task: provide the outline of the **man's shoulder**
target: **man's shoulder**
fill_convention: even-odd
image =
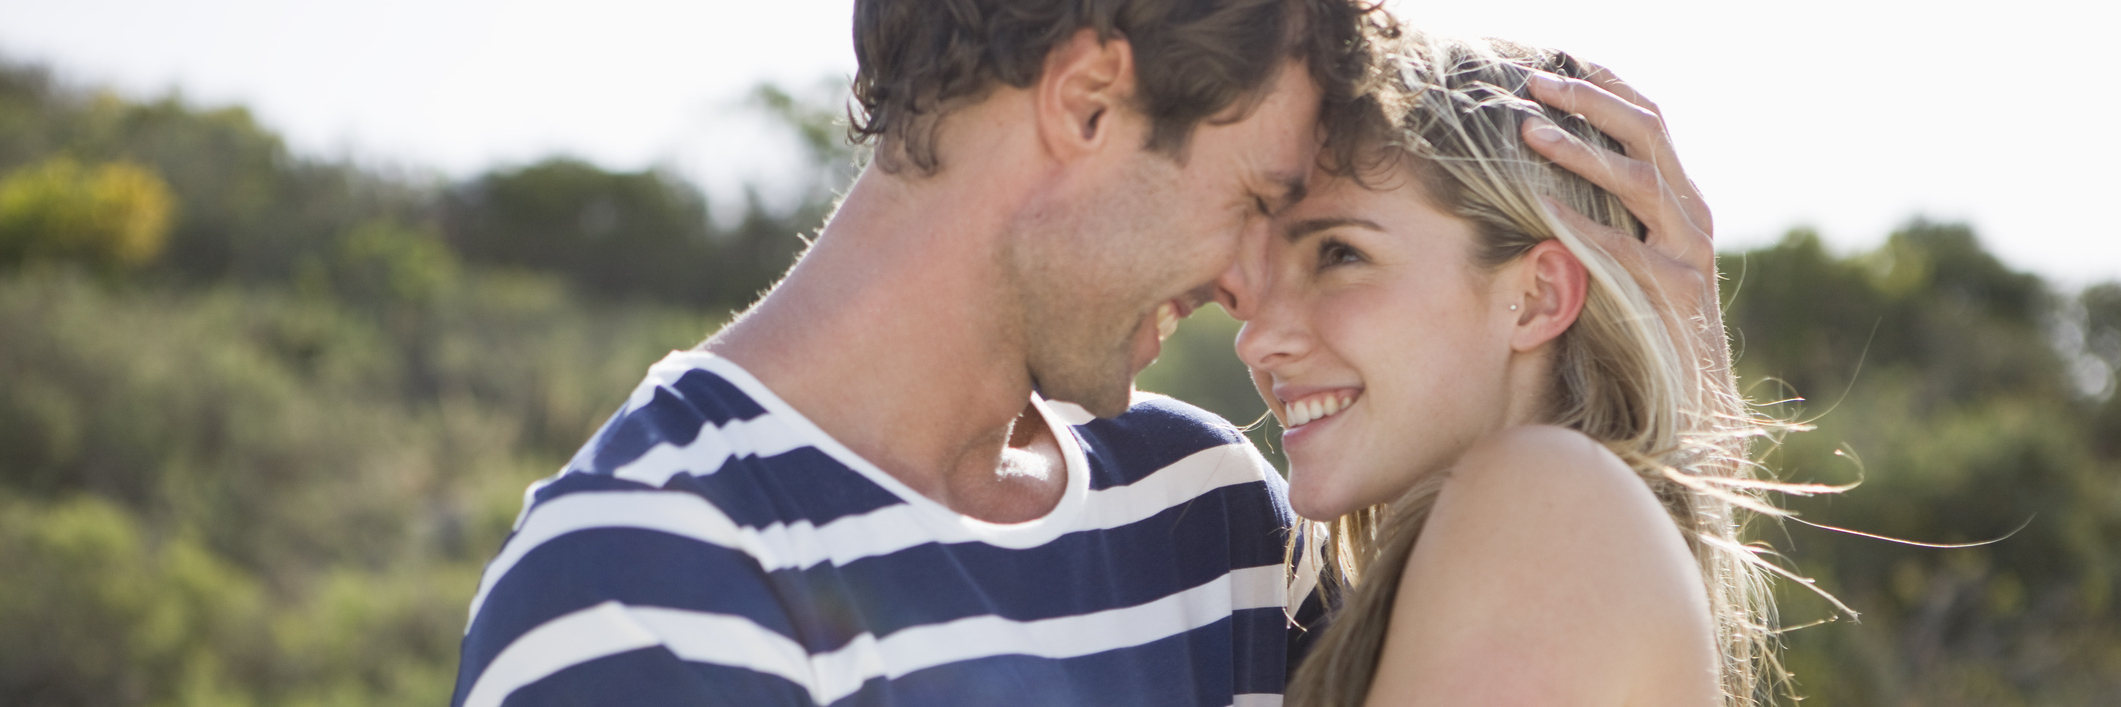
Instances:
[[[531,486],[514,530],[484,572],[472,599],[458,686],[459,704],[481,703],[471,697],[523,688],[511,675],[548,676],[560,667],[610,663],[615,669],[652,671],[665,662],[718,673],[723,684],[758,683],[766,694],[800,690],[800,682],[785,678],[809,669],[800,659],[783,666],[715,659],[712,647],[663,640],[668,635],[698,635],[703,621],[735,645],[783,647],[782,653],[814,652],[817,630],[800,628],[771,584],[773,573],[797,572],[829,559],[825,549],[796,537],[802,531],[902,502],[823,451],[810,428],[740,369],[698,352],[676,352],[654,365],[629,398],[559,474]]]
[[[1084,434],[1102,441],[1124,441],[1156,444],[1185,453],[1218,446],[1251,444],[1241,429],[1214,413],[1175,398],[1137,390],[1127,411],[1113,418],[1094,419],[1085,414],[1069,421]]]
[[[1070,420],[1093,464],[1093,487],[1126,486],[1153,476],[1208,474],[1229,481],[1256,482],[1280,482],[1279,474],[1259,453],[1241,429],[1216,414],[1177,399],[1153,393],[1137,392],[1129,409],[1117,417],[1092,419],[1086,414]]]
[[[610,475],[638,462],[657,447],[667,445],[690,446],[704,432],[723,434],[741,429],[730,424],[767,416],[767,408],[748,394],[726,372],[713,370],[711,354],[675,351],[653,365],[616,412],[568,463],[566,471]]]
[[[1223,444],[1249,444],[1241,428],[1217,414],[1174,397],[1146,391],[1135,391],[1128,411],[1120,417],[1139,429],[1152,433],[1197,437]]]
[[[534,489],[526,507],[580,487],[605,491],[616,482],[634,482],[649,488],[691,490],[719,503],[732,496],[750,496],[747,490],[776,492],[827,491],[832,498],[846,497],[852,505],[828,503],[828,515],[863,512],[898,500],[866,479],[862,463],[736,364],[703,351],[674,352],[656,364],[611,419],[589,440],[552,482]],[[832,518],[738,519],[753,525],[775,521],[824,523]]]

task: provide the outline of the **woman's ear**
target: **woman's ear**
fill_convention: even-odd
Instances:
[[[1521,352],[1530,351],[1558,337],[1574,323],[1580,314],[1587,295],[1588,277],[1586,269],[1559,239],[1548,239],[1531,248],[1520,260],[1516,291],[1515,327],[1511,337],[1512,349]]]
[[[1111,142],[1113,119],[1133,94],[1135,77],[1130,44],[1122,37],[1100,38],[1094,29],[1084,28],[1049,53],[1035,91],[1036,118],[1041,142],[1055,159],[1065,162],[1097,151]]]

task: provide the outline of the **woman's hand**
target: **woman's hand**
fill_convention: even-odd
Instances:
[[[1658,108],[1609,71],[1594,65],[1588,81],[1534,71],[1531,83],[1532,96],[1548,106],[1581,116],[1623,145],[1623,154],[1585,143],[1543,120],[1526,120],[1523,130],[1528,144],[1537,152],[1617,196],[1648,232],[1641,242],[1628,233],[1598,223],[1551,199],[1548,206],[1572,227],[1604,248],[1647,289],[1655,306],[1661,307],[1678,346],[1717,378],[1728,376],[1729,350],[1720,315],[1711,213],[1694,184],[1685,176]]]

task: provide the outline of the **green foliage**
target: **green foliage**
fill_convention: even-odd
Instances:
[[[0,705],[319,705],[442,704],[450,693],[466,604],[483,565],[504,539],[528,482],[557,468],[615,408],[654,359],[703,338],[718,318],[656,301],[738,308],[769,283],[802,244],[789,218],[818,221],[822,202],[782,218],[753,207],[735,230],[716,231],[692,188],[661,173],[616,173],[560,160],[452,186],[296,157],[240,108],[198,109],[174,96],[143,104],[57,85],[43,71],[0,65],[0,244],[46,266],[0,271],[0,565],[11,579],[0,583]],[[124,273],[154,251],[108,233],[167,235],[162,258]],[[139,228],[156,193],[142,185],[163,174],[161,227]]]
[[[847,132],[842,122],[843,109],[831,105],[831,99],[817,96],[799,96],[771,83],[755,86],[751,93],[751,103],[794,132],[802,145],[813,166],[846,171],[859,160],[858,152],[850,146],[846,139]],[[837,98],[844,89],[838,79],[827,80],[821,87],[823,95]],[[841,182],[852,177],[850,172],[838,172]]]
[[[317,294],[334,293],[345,301],[384,305],[427,303],[455,285],[461,269],[455,254],[439,236],[429,231],[408,228],[385,219],[362,224],[345,235],[327,262],[317,258],[305,259],[297,268],[296,281],[299,288]]]
[[[0,277],[0,564],[16,579],[0,588],[0,703],[53,705],[198,704],[435,704],[447,700],[465,608],[480,569],[504,538],[526,483],[555,469],[623,399],[646,366],[670,348],[690,346],[715,324],[704,316],[660,308],[586,306],[551,278],[475,272],[442,283],[424,300],[378,310],[276,288],[141,286],[113,289],[62,268]]]
[[[303,258],[330,251],[339,236],[360,223],[379,218],[419,223],[427,210],[431,186],[419,180],[380,176],[349,165],[298,158],[289,153],[280,137],[261,126],[242,108],[199,109],[174,95],[150,102],[133,102],[105,93],[59,86],[42,70],[0,64],[0,174],[64,154],[86,163],[120,162],[137,164],[166,180],[178,206],[158,270],[194,281],[284,282]]]
[[[1802,629],[1789,635],[1789,660],[1808,703],[1863,705],[2087,704],[2096,695],[2121,694],[2121,626],[2113,609],[2115,582],[2121,575],[2121,456],[2103,442],[2096,411],[2113,404],[2072,385],[2071,364],[2055,344],[2056,321],[2072,308],[2104,313],[2112,284],[2086,291],[2077,306],[2032,276],[2013,272],[1985,253],[1965,226],[1915,221],[1873,252],[1842,259],[1826,253],[1814,234],[1796,231],[1777,246],[1723,258],[1734,280],[1727,320],[1741,337],[1739,371],[1756,398],[1779,398],[1789,390],[1816,398],[1780,406],[1779,413],[1816,423],[1818,430],[1791,435],[1769,460],[1788,477],[1837,483],[1863,481],[1844,494],[1794,499],[1787,504],[1807,521],[1929,543],[2001,542],[1965,549],[1923,548],[1787,524],[1766,534],[1802,570],[1863,614],[1860,623]],[[1801,588],[1783,587],[1792,622],[1827,617],[1829,609]],[[2103,341],[2104,320],[2093,316],[2089,337]]]
[[[79,262],[107,270],[131,269],[152,260],[161,252],[168,234],[174,202],[169,186],[149,170],[128,162],[112,162],[86,169],[72,158],[60,156],[20,170],[0,181],[0,265],[18,264],[24,261],[55,260]]]
[[[611,173],[579,160],[553,159],[515,170],[490,174],[453,193],[448,201],[449,229],[454,245],[473,261],[567,273],[587,290],[618,296],[641,296],[696,303],[710,298],[716,282],[700,271],[714,254],[705,202],[700,195],[679,181],[658,172]]]
[[[2082,322],[2073,322],[2083,354],[2079,361],[2086,388],[2106,399],[2094,417],[2092,438],[2096,451],[2106,458],[2121,458],[2121,394],[2117,394],[2117,388],[2121,388],[2121,283],[2107,283],[2088,288],[2078,299]]]
[[[726,232],[714,228],[701,194],[684,181],[660,172],[613,173],[574,159],[555,158],[517,169],[490,173],[450,192],[442,202],[448,239],[471,262],[560,273],[584,291],[610,298],[642,298],[729,310],[742,308],[757,298],[793,261],[804,245],[799,225],[822,221],[824,204],[807,204],[784,218],[771,215],[753,198],[740,225]]]
[[[1165,343],[1157,360],[1137,377],[1136,385],[1141,389],[1172,396],[1204,408],[1246,429],[1246,433],[1276,466],[1286,466],[1277,444],[1280,428],[1277,420],[1268,414],[1265,402],[1250,382],[1249,368],[1235,355],[1234,342],[1242,324],[1217,305],[1196,310]]]
[[[258,585],[183,534],[157,541],[134,517],[112,503],[92,496],[77,496],[42,505],[0,495],[0,561],[16,578],[35,577],[36,581],[10,581],[0,591],[0,657],[0,694],[13,704],[141,704],[182,691],[226,704],[233,676],[217,645],[242,640],[245,628],[254,626]],[[63,649],[94,646],[89,652]]]
[[[823,221],[831,206],[831,191],[851,178],[856,155],[839,138],[838,111],[828,107],[836,93],[796,95],[769,84],[753,90],[749,103],[795,134],[814,173],[803,203],[784,214],[773,214],[751,195],[735,228],[717,228],[698,189],[676,177],[660,171],[610,172],[580,160],[560,157],[513,169],[497,170],[449,190],[439,201],[447,239],[470,263],[539,270],[561,274],[583,292],[614,299],[644,298],[729,312],[748,306],[790,266],[807,243],[801,236]]]
[[[177,205],[160,271],[195,282],[283,283],[297,278],[319,283],[318,267],[330,268],[353,231],[373,222],[399,224],[408,231],[435,233],[468,263],[557,273],[585,294],[608,299],[647,299],[727,311],[747,306],[785,270],[805,245],[800,236],[820,223],[829,209],[830,190],[848,178],[854,154],[830,140],[835,112],[823,108],[830,97],[792,94],[769,86],[756,91],[751,105],[788,126],[800,140],[816,173],[807,201],[786,213],[773,213],[751,198],[734,228],[717,228],[696,188],[665,172],[611,172],[575,159],[556,158],[453,185],[291,155],[280,137],[259,125],[243,108],[201,109],[174,95],[146,103],[60,86],[44,70],[0,64],[0,175],[63,153],[90,163],[126,163],[164,178]],[[7,261],[6,233],[0,230],[0,264]]]

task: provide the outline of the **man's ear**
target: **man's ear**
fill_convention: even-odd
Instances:
[[[1134,93],[1135,77],[1130,45],[1122,36],[1101,40],[1094,29],[1084,28],[1050,51],[1035,90],[1036,120],[1041,141],[1053,157],[1064,162],[1094,152],[1112,142],[1115,117]]]
[[[1517,304],[1515,328],[1511,337],[1512,349],[1518,351],[1530,351],[1560,336],[1579,317],[1587,295],[1588,279],[1587,270],[1559,239],[1549,239],[1538,244],[1525,253],[1518,264],[1520,270],[1515,278],[1519,282],[1511,302]]]

